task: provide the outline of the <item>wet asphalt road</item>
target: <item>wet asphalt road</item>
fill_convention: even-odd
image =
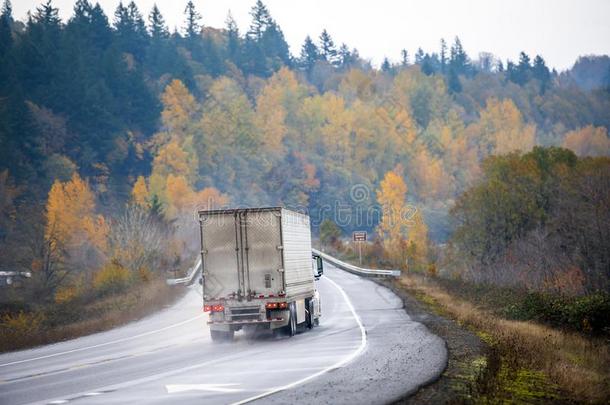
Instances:
[[[328,264],[318,286],[322,299],[322,317],[320,326],[290,338],[274,338],[268,334],[248,338],[240,331],[232,344],[212,344],[206,323],[207,315],[202,313],[200,291],[195,286],[176,304],[154,315],[113,330],[35,349],[0,355],[0,404],[123,404],[127,403],[150,404],[180,403],[191,404],[232,404],[253,401],[263,403],[387,403],[415,390],[440,375],[445,367],[447,356],[444,342],[419,323],[411,321],[399,298],[387,289],[373,282],[334,268]]]

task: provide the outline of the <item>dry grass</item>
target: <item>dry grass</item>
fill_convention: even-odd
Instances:
[[[464,300],[451,295],[432,280],[410,274],[399,281],[401,285],[429,305],[477,332],[481,338],[497,351],[506,365],[513,370],[531,370],[543,373],[551,384],[557,387],[568,396],[570,400],[597,403],[606,403],[610,398],[610,352],[608,344],[601,339],[587,338],[575,333],[566,332],[535,323],[503,319]]]
[[[155,279],[132,290],[95,301],[77,310],[80,315],[79,320],[71,323],[47,327],[42,326],[42,322],[38,322],[38,327],[32,329],[32,322],[25,322],[21,319],[36,317],[45,319],[45,315],[40,313],[25,315],[18,313],[10,323],[7,319],[0,323],[0,352],[23,349],[36,346],[70,339],[109,329],[132,321],[152,313],[161,308],[174,302],[176,298],[182,294],[183,289],[168,287],[162,279]]]

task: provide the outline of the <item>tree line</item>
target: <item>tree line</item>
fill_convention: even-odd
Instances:
[[[134,2],[120,4],[110,19],[98,4],[77,0],[71,18],[62,23],[51,0],[43,3],[23,23],[13,19],[9,0],[5,0],[0,19],[0,254],[2,268],[33,270],[47,300],[63,288],[94,284],[122,278],[182,266],[195,248],[193,212],[196,208],[224,205],[283,205],[310,212],[315,233],[324,219],[336,219],[337,210],[350,212],[351,221],[339,224],[341,234],[362,228],[376,231],[389,262],[404,263],[406,258],[423,266],[429,258],[428,240],[442,242],[452,235],[450,210],[467,190],[486,178],[484,161],[490,156],[532,151],[535,146],[563,146],[582,156],[605,156],[610,148],[610,93],[604,86],[586,89],[549,70],[539,55],[533,61],[523,52],[518,63],[502,63],[488,54],[471,59],[457,37],[449,48],[442,40],[439,53],[418,51],[412,64],[405,50],[399,63],[385,62],[377,70],[344,43],[338,47],[325,29],[316,40],[307,36],[298,56],[291,55],[279,25],[261,0],[253,5],[249,31],[241,33],[231,15],[223,29],[210,28],[192,2],[186,4],[183,30],[170,32],[156,6],[146,18]],[[367,223],[360,213],[379,209],[399,211],[405,206],[416,206],[416,215],[404,224],[379,215]],[[359,199],[349,193],[354,185],[369,191]],[[158,242],[146,242],[147,234]]]

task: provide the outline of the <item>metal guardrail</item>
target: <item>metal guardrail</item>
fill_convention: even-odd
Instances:
[[[402,271],[398,270],[370,269],[362,268],[346,263],[316,249],[312,249],[313,253],[318,255],[322,257],[322,259],[328,262],[341,269],[358,275],[371,277],[371,276],[394,277],[400,277]]]
[[[192,284],[197,274],[199,274],[201,269],[201,257],[199,256],[193,267],[189,270],[189,274],[186,277],[174,279],[167,279],[166,281],[168,285],[184,284],[188,285]]]
[[[316,249],[312,249],[312,252],[320,256],[326,261],[341,269],[361,276],[374,277],[400,277],[402,271],[398,270],[374,269],[361,268],[342,261]],[[200,274],[201,268],[201,257],[198,258],[193,267],[189,271],[189,273],[186,277],[174,279],[167,279],[166,281],[168,285],[173,285],[184,284],[188,285],[192,284],[198,274]]]

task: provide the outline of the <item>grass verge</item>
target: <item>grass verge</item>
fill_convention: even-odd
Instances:
[[[95,300],[81,307],[68,304],[51,306],[47,309],[28,313],[21,313],[6,317],[0,323],[0,352],[13,351],[66,340],[110,329],[139,319],[171,304],[185,292],[183,288],[167,286],[163,279],[155,279],[122,293],[109,296]]]
[[[407,275],[396,282],[395,286],[406,291],[439,315],[448,317],[477,334],[488,345],[484,356],[469,359],[469,363],[461,365],[460,383],[452,387],[454,393],[451,402],[460,403],[541,403],[545,402],[566,403],[582,402],[589,403],[608,403],[610,396],[610,354],[608,342],[601,338],[586,337],[576,333],[564,331],[535,323],[505,319],[492,312],[450,293],[434,280],[417,275]]]

